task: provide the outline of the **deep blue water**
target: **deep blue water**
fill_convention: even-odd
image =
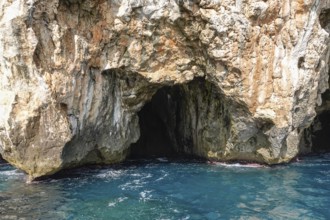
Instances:
[[[68,171],[60,177],[56,177],[30,184],[26,184],[24,174],[8,165],[0,164],[0,219],[7,219],[144,219],[289,219],[330,219],[330,153],[320,156],[313,156],[304,158],[299,162],[279,166],[255,168],[247,167],[217,165],[197,162],[175,162],[153,161],[125,164],[108,167],[96,167],[82,168]]]

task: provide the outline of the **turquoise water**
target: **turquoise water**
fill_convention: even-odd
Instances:
[[[147,161],[136,163],[130,163],[109,167],[94,167],[84,168],[67,171],[60,176],[30,184],[25,184],[25,175],[8,165],[0,164],[0,219],[129,219],[292,219],[330,219],[330,153],[322,156],[315,156],[303,158],[300,162],[272,167],[242,167],[238,165],[225,166],[198,162],[171,162],[164,160]]]

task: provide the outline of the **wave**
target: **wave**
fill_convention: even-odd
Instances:
[[[145,202],[151,200],[152,197],[151,192],[154,190],[145,190],[141,192],[140,191],[140,196],[139,200]]]
[[[109,208],[110,207],[114,207],[119,203],[121,203],[128,199],[128,197],[120,197],[118,198],[114,201],[108,203]]]
[[[123,190],[132,190],[136,189],[141,188],[149,182],[143,181],[143,179],[136,179],[129,182],[126,182],[126,183],[119,186],[120,189]]]
[[[124,170],[108,170],[110,171],[105,171],[107,172],[97,174],[96,177],[104,179],[117,179],[126,173]]]
[[[168,159],[166,158],[157,158],[156,160],[160,162],[168,162]]]
[[[267,167],[267,166],[255,163],[242,164],[240,163],[232,163],[216,162],[211,162],[210,164],[216,165],[219,166],[230,167],[234,167],[251,168],[263,168]]]
[[[168,176],[168,173],[165,173],[164,175],[155,180],[156,181],[162,181],[160,180],[166,179],[164,178]]]
[[[10,170],[0,171],[0,175],[5,176],[11,177],[16,176],[16,177],[19,176],[24,176],[26,175],[17,169],[14,170]]]

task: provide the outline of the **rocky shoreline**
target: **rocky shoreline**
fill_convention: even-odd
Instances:
[[[328,142],[326,130],[330,99],[327,95],[329,89],[330,49],[330,0],[288,0],[248,1],[198,0],[194,1],[172,0],[153,1],[149,0],[128,1],[54,0],[47,1],[35,0],[2,0],[0,8],[0,153],[5,160],[26,172],[32,179],[53,174],[63,169],[90,164],[110,164],[124,161],[130,154],[143,155],[154,154],[159,155],[174,154],[193,155],[214,161],[245,160],[268,164],[275,164],[289,162],[298,155],[318,150],[330,150],[325,146],[320,149],[314,146],[322,146],[316,139]]]

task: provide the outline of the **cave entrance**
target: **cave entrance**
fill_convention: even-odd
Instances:
[[[0,164],[7,163],[6,160],[5,161],[0,153]]]
[[[150,102],[145,105],[138,114],[139,119],[140,133],[140,137],[137,143],[133,144],[131,147],[131,152],[130,156],[134,158],[149,157],[156,157],[165,156],[167,157],[175,155],[175,149],[171,139],[168,132],[166,118],[162,117],[162,112],[160,107],[158,104],[164,101],[164,96],[169,88],[163,88],[156,93]]]
[[[131,145],[130,152],[130,158],[153,158],[157,157],[180,158],[186,158],[195,157],[201,158],[206,157],[210,149],[217,148],[225,145],[230,133],[230,114],[226,102],[216,86],[203,78],[196,78],[188,83],[178,85],[162,87],[154,94],[152,98],[138,113],[140,129],[140,138],[136,143]]]
[[[185,152],[177,143],[180,135],[179,127],[182,120],[183,120],[182,115],[185,110],[183,106],[186,96],[185,98],[184,86],[180,85],[173,86],[166,86],[158,90],[153,96],[150,102],[146,103],[142,109],[138,112],[140,131],[140,137],[138,141],[131,146],[130,158],[144,158],[167,157],[175,158],[188,156],[189,152]],[[191,143],[187,147],[192,149],[192,143]]]
[[[312,144],[312,152],[318,153],[325,152],[330,152],[330,91],[329,89],[324,93],[322,95],[322,102],[323,102],[322,106],[321,106],[317,116],[316,116],[312,125],[312,134],[311,138]]]
[[[330,111],[326,111],[317,116],[315,120],[314,121],[312,137],[312,151],[317,153],[322,152],[330,152]]]
[[[311,126],[311,151],[315,153],[330,152],[330,89],[327,89],[322,95],[322,105],[316,108],[317,115],[314,120]],[[330,9],[326,9],[321,11],[319,18],[319,21],[322,28],[330,34]],[[330,55],[327,59],[328,67],[328,78],[330,74]],[[330,88],[330,77],[328,83]],[[328,56],[330,54],[328,51]]]

